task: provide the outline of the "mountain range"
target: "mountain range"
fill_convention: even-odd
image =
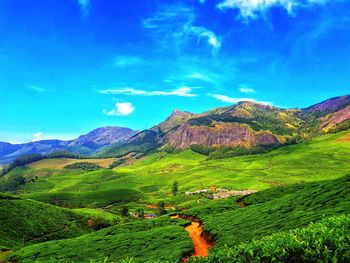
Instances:
[[[303,109],[285,109],[248,101],[243,101],[231,106],[218,108],[199,114],[176,110],[164,121],[153,127],[139,132],[125,127],[107,127],[99,128],[74,140],[69,141],[51,140],[40,141],[14,145],[9,143],[0,142],[0,163],[6,163],[23,154],[40,153],[45,154],[60,150],[66,150],[76,153],[88,155],[95,154],[114,157],[120,157],[132,153],[138,155],[142,155],[160,148],[169,147],[175,149],[185,149],[195,144],[207,147],[220,147],[220,146],[249,148],[264,145],[281,145],[293,141],[306,140],[321,134],[332,132],[350,127],[350,94],[330,99]]]
[[[57,151],[71,151],[71,152],[85,155],[89,155],[108,145],[125,142],[137,132],[129,128],[108,126],[100,128],[94,130],[85,135],[81,135],[76,139],[67,141],[55,140],[43,140],[20,144],[12,144],[4,142],[0,142],[0,163],[7,163],[22,155],[38,153],[43,154],[48,154]]]

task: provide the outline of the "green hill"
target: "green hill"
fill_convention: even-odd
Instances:
[[[346,230],[349,224],[349,217],[344,217],[332,219],[323,219],[330,216],[350,214],[350,175],[334,180],[311,183],[305,183],[265,190],[242,199],[247,206],[243,209],[236,203],[236,199],[210,201],[208,205],[182,212],[185,214],[195,216],[201,219],[204,224],[205,230],[215,237],[216,243],[210,254],[209,262],[227,262],[228,258],[249,258],[241,262],[250,262],[248,259],[255,259],[262,254],[261,250],[266,251],[265,259],[275,255],[284,258],[304,257],[311,260],[320,255],[317,251],[312,255],[308,256],[308,249],[318,245],[319,251],[324,251],[325,246],[343,251],[349,246],[347,239],[343,237],[348,234]],[[9,259],[21,262],[68,262],[74,260],[78,262],[88,262],[92,260],[102,261],[108,256],[110,263],[129,257],[135,258],[135,262],[143,262],[156,259],[162,262],[169,260],[174,262],[191,251],[192,243],[183,228],[187,221],[161,217],[150,221],[136,221],[131,223],[113,226],[90,234],[71,239],[52,241],[25,247],[14,253]],[[322,222],[306,228],[284,233],[279,232],[302,227],[306,227],[310,222]],[[300,247],[293,246],[293,241],[295,236],[301,241],[296,244]],[[284,247],[288,249],[280,255],[276,252]],[[333,250],[328,252],[331,258],[337,257]],[[338,238],[344,238],[344,243],[336,244]],[[333,229],[333,235],[327,234],[328,229]],[[297,255],[292,254],[293,249],[297,249]],[[339,254],[339,260],[345,255]],[[272,233],[273,236],[264,238]],[[226,244],[230,248],[224,248]],[[272,247],[276,247],[275,253]],[[257,240],[250,244],[253,239]],[[251,256],[249,250],[253,251]]]
[[[282,231],[305,226],[311,222],[315,222],[320,220],[325,217],[344,214],[350,214],[350,175],[338,179],[309,183],[305,183],[269,189],[256,193],[239,200],[244,203],[246,207],[242,208],[236,203],[237,199],[233,199],[213,201],[206,205],[184,211],[185,214],[201,218],[205,230],[215,236],[217,248],[224,245],[236,245],[243,242],[269,235],[275,232]]]
[[[18,261],[23,263],[30,262],[90,262],[90,260],[102,261],[108,257],[109,261],[115,261],[127,258],[136,258],[138,262],[144,262],[148,260],[156,259],[162,262],[169,259],[176,261],[183,255],[191,251],[192,247],[192,242],[182,226],[184,223],[164,217],[150,221],[135,222],[122,225],[117,225],[86,235],[72,239],[57,241],[52,241],[26,247],[18,251],[11,256],[10,260]]]
[[[221,262],[245,262],[249,263],[274,262],[350,262],[350,216],[338,216],[324,219],[315,224],[311,224],[305,228],[299,228],[291,230],[287,232],[276,233],[270,236],[255,240],[232,247],[226,247],[213,252],[208,258],[191,260],[191,262],[210,262],[214,263]]]
[[[5,194],[0,194],[0,248],[5,249],[16,249],[20,247],[35,243],[39,243],[45,241],[57,239],[70,238],[89,233],[94,230],[87,223],[88,219],[95,218],[97,216],[92,216],[39,202],[38,201],[23,199]]]

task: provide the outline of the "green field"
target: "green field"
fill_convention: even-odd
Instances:
[[[284,239],[287,244],[291,238],[290,230],[301,236],[302,228],[328,217],[350,214],[350,146],[349,131],[326,135],[304,143],[279,148],[268,153],[212,160],[190,150],[174,153],[158,152],[129,164],[113,169],[103,169],[91,172],[85,172],[78,169],[62,169],[62,159],[45,160],[16,168],[0,179],[0,187],[4,187],[21,177],[25,180],[13,190],[22,199],[12,199],[3,194],[0,209],[12,211],[13,222],[2,214],[3,220],[7,224],[0,234],[2,250],[8,258],[8,249],[17,250],[9,259],[21,262],[32,262],[36,260],[43,262],[87,262],[91,259],[102,262],[109,256],[108,262],[116,262],[129,257],[141,262],[157,259],[161,262],[168,260],[176,262],[184,255],[189,255],[192,249],[192,242],[183,228],[187,221],[171,219],[165,216],[150,220],[135,219],[133,215],[142,208],[145,213],[154,213],[154,204],[164,200],[169,214],[178,213],[195,216],[203,222],[204,230],[216,239],[208,262],[217,262],[218,257],[227,258],[238,258],[245,253],[246,248],[253,251],[252,261],[255,252],[266,249],[259,240],[269,235],[272,246],[281,247]],[[187,196],[184,192],[208,188],[212,186],[235,190],[259,190],[255,194],[242,198],[237,197],[224,200],[209,200],[206,194]],[[179,194],[174,197],[171,191],[174,180],[179,182]],[[15,214],[22,214],[30,210],[28,219],[18,218]],[[95,218],[97,223],[94,228],[86,222]],[[128,207],[130,214],[122,216],[120,211]],[[309,246],[299,248],[301,256]],[[247,242],[257,240],[252,249]],[[19,225],[18,232],[13,232],[14,224]],[[276,232],[285,231],[280,238]],[[40,214],[40,209],[49,212]],[[325,223],[327,228],[333,223]],[[62,231],[51,233],[54,229]],[[272,243],[275,238],[279,244]],[[230,247],[223,251],[225,245]],[[338,219],[331,221],[336,224]],[[237,248],[241,243],[243,248]]]

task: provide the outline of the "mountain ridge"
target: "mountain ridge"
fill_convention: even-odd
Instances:
[[[40,153],[41,154],[48,154],[57,151],[67,150],[79,154],[90,154],[102,147],[110,144],[124,142],[137,132],[129,128],[114,126],[106,126],[95,129],[90,132],[75,139],[66,141],[54,139],[52,140],[43,140],[19,144],[13,144],[5,142],[0,142],[0,163],[7,163],[20,156],[26,154]]]
[[[100,127],[71,141],[49,140],[19,144],[11,144],[0,141],[0,163],[8,162],[21,155],[31,153],[49,153],[60,150],[68,150],[76,153],[88,155],[94,153],[102,156],[121,157],[131,153],[138,155],[144,155],[159,148],[168,147],[176,149],[186,149],[195,143],[207,147],[217,147],[221,146],[250,148],[255,146],[274,145],[281,145],[293,140],[308,139],[320,134],[350,127],[350,95],[336,97],[331,98],[306,108],[296,109],[286,109],[251,101],[242,101],[229,106],[215,108],[205,112],[197,114],[176,109],[163,121],[152,127],[141,131],[134,131],[129,128],[114,126]]]
[[[309,139],[322,133],[326,133],[337,129],[337,127],[350,119],[350,95],[346,95],[329,99],[306,108],[296,109],[285,109],[273,106],[250,101],[243,101],[230,106],[216,108],[199,114],[175,110],[163,121],[149,129],[147,129],[136,134],[122,145],[117,147],[108,149],[107,155],[118,156],[132,152],[139,153],[146,153],[155,149],[165,147],[169,147],[177,149],[186,149],[195,144],[199,144],[206,147],[229,146],[227,147],[243,147],[248,148],[257,146],[272,145],[281,145],[296,140]]]

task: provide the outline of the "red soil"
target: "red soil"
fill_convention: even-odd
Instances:
[[[198,222],[192,221],[190,225],[188,225],[185,229],[189,234],[190,237],[193,241],[194,247],[194,251],[191,256],[196,256],[207,257],[208,255],[208,250],[213,246],[207,242],[202,236],[203,230],[202,224]],[[172,218],[181,218],[178,216],[172,216]],[[186,258],[183,258],[182,261],[186,261]]]

